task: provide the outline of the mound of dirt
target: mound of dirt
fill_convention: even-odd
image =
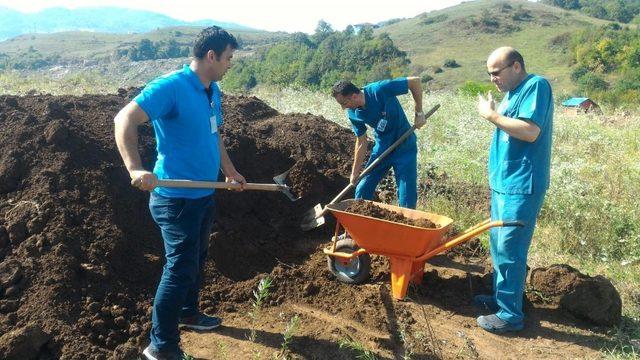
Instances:
[[[413,226],[427,228],[437,228],[436,224],[427,219],[411,219],[404,216],[403,214],[383,208],[365,200],[356,200],[348,206],[345,210],[347,212],[390,221]]]
[[[549,301],[552,305],[566,310],[575,316],[589,321],[599,325],[612,326],[619,324],[621,318],[622,302],[618,292],[609,280],[601,276],[590,277],[567,265],[563,264],[534,269],[531,273],[530,283],[533,288],[541,293],[544,300]]]

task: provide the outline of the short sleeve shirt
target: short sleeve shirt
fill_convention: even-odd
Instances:
[[[408,82],[405,77],[388,80],[384,80],[366,85],[363,89],[365,100],[365,108],[347,109],[347,115],[351,123],[355,135],[359,137],[367,133],[367,125],[373,129],[375,137],[375,144],[372,154],[372,158],[377,156],[385,150],[406,132],[411,127],[397,97],[408,92]],[[416,138],[414,133],[396,148],[395,152],[399,153],[416,149]]]
[[[177,179],[214,181],[218,179],[220,168],[220,157],[218,139],[218,129],[223,123],[220,89],[214,81],[207,90],[198,77],[186,64],[181,70],[158,78],[149,83],[134,100],[147,114],[155,130],[157,157],[153,172],[161,179]],[[154,191],[163,196],[174,198],[198,198],[213,194],[213,189],[185,189],[157,187]]]
[[[493,191],[508,194],[530,194],[543,193],[548,188],[550,181],[550,170],[553,118],[554,105],[551,87],[547,80],[539,76],[531,74],[526,77],[516,88],[506,94],[498,108],[498,112],[506,117],[524,120],[534,123],[540,128],[540,132],[536,140],[532,143],[517,139],[500,129],[496,128],[491,145],[489,157],[489,176],[490,186]]]

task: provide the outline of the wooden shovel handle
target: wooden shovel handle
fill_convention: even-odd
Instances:
[[[237,183],[221,182],[202,181],[184,180],[165,179],[161,180],[158,180],[158,187],[183,188],[217,189],[225,189],[232,190],[241,188],[241,184]],[[248,183],[244,184],[244,190],[274,191],[281,191],[287,188],[285,186],[274,184],[252,183]]]

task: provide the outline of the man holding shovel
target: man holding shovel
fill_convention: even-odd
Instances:
[[[426,123],[425,116],[422,110],[422,87],[419,77],[409,77],[381,81],[368,84],[361,90],[349,81],[339,81],[332,87],[332,95],[346,112],[356,137],[353,165],[349,181],[356,187],[355,198],[372,199],[377,185],[392,166],[395,173],[399,206],[415,209],[417,201],[417,148],[415,133],[411,135],[356,184],[362,170],[364,159],[367,149],[367,125],[373,129],[375,136],[375,144],[367,164],[369,165],[407,131],[411,127],[397,97],[410,91],[415,103],[415,113],[414,124],[417,130]]]
[[[200,313],[198,306],[203,267],[207,256],[208,242],[214,219],[213,189],[203,189],[156,187],[159,179],[217,180],[221,168],[227,179],[243,184],[247,181],[237,172],[228,155],[218,129],[222,124],[221,96],[217,83],[230,67],[234,50],[238,47],[236,39],[221,28],[214,26],[205,29],[197,36],[193,49],[193,60],[187,67],[151,81],[139,95],[115,116],[115,137],[118,148],[130,175],[132,184],[142,190],[151,192],[149,206],[152,217],[161,230],[164,243],[166,263],[154,299],[152,319],[151,344],[143,351],[146,359],[182,359],[184,355],[179,346],[179,326],[199,330],[211,330],[221,325],[221,319]],[[153,172],[143,169],[138,149],[138,125],[151,120],[155,131],[158,155]]]
[[[490,332],[501,333],[520,330],[524,327],[522,305],[526,274],[527,257],[538,214],[541,208],[550,179],[550,167],[553,114],[554,107],[551,88],[547,80],[539,76],[527,73],[522,55],[511,47],[502,47],[495,50],[487,59],[487,71],[496,88],[505,95],[497,109],[490,92],[487,97],[479,96],[478,111],[481,116],[496,126],[489,154],[489,180],[491,191],[491,220],[522,221],[525,227],[492,227],[490,234],[490,249],[494,267],[493,295],[476,295],[474,303],[495,313],[478,317],[477,322],[480,327]]]

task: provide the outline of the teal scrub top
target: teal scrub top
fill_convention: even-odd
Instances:
[[[355,135],[359,137],[367,133],[367,125],[373,129],[375,137],[375,144],[370,158],[374,158],[385,150],[406,132],[411,127],[397,97],[408,92],[408,81],[406,77],[390,79],[367,84],[362,90],[365,97],[365,108],[347,109],[347,115],[351,123]],[[416,149],[416,136],[413,134],[395,149],[395,155]]]
[[[554,103],[551,88],[547,80],[539,76],[531,74],[526,77],[516,88],[506,94],[498,108],[498,113],[507,117],[533,122],[540,128],[540,133],[537,139],[532,143],[514,138],[500,128],[496,128],[491,145],[489,156],[489,176],[490,186],[493,191],[506,194],[537,194],[544,193],[549,185]]]
[[[157,157],[153,172],[161,179],[176,179],[217,181],[220,170],[220,159],[218,129],[223,123],[220,88],[213,81],[207,90],[198,77],[186,64],[182,69],[154,80],[147,85],[138,96],[133,99],[147,114],[155,130]],[[189,189],[157,187],[154,191],[163,196],[173,198],[199,198],[213,194],[213,189]]]

